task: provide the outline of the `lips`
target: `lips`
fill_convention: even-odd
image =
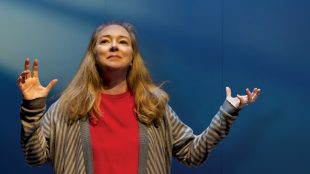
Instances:
[[[112,55],[108,56],[108,59],[120,59],[121,57],[117,55]]]

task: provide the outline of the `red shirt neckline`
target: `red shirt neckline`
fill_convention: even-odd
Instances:
[[[132,93],[128,90],[124,92],[119,94],[109,94],[102,92],[101,95],[102,97],[112,99],[126,99],[126,97],[132,95]]]

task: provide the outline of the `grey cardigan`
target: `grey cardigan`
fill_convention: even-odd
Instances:
[[[21,118],[21,145],[26,158],[27,163],[32,166],[38,166],[50,161],[56,174],[93,174],[93,168],[92,149],[88,119],[80,119],[72,124],[68,124],[67,118],[59,108],[58,102],[55,102],[44,114],[46,107],[45,102],[45,98],[41,98],[29,101],[24,100],[21,106],[20,114]],[[146,126],[139,122],[139,161],[138,168],[139,174],[170,174],[172,157],[176,157],[181,162],[189,166],[196,166],[202,163],[206,158],[215,145],[227,135],[231,125],[237,117],[239,111],[226,100],[212,120],[209,126],[199,135],[194,135],[192,129],[183,123],[169,105],[166,110],[166,114],[158,125]]]

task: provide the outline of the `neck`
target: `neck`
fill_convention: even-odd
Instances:
[[[128,90],[126,76],[127,76],[127,72],[121,71],[110,71],[104,73],[103,80],[102,92],[107,94],[111,94],[114,95],[123,93],[127,91]]]

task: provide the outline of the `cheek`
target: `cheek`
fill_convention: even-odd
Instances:
[[[126,56],[132,59],[133,55],[133,51],[132,48],[126,48],[128,49],[124,50],[124,54],[126,54]]]
[[[94,49],[94,56],[96,63],[99,63],[105,60],[104,57],[106,57],[107,53],[107,51],[101,47],[102,48],[98,48]]]
[[[95,55],[100,55],[105,54],[110,50],[106,47],[102,46],[98,46],[96,47],[95,47],[94,51]]]

